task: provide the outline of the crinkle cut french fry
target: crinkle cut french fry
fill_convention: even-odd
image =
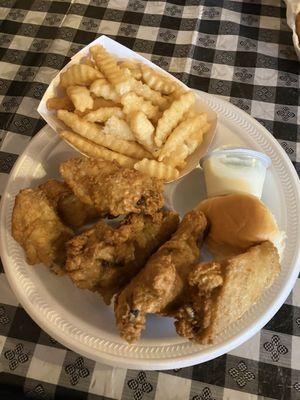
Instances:
[[[91,122],[97,122],[101,123],[107,121],[110,117],[115,116],[120,118],[124,117],[124,114],[120,107],[102,107],[92,111],[91,111],[87,114],[84,117],[85,120]]]
[[[122,96],[121,99],[121,103],[123,106],[123,112],[128,115],[136,111],[141,111],[150,119],[155,118],[158,112],[159,112],[158,107],[153,105],[150,101],[144,100],[144,98],[137,95],[133,92],[128,92],[128,93]]]
[[[187,161],[186,163],[186,158],[181,159],[177,159],[176,163],[173,157],[177,157],[176,156],[176,154],[173,156],[173,155],[170,157],[166,159],[164,159],[164,162],[165,164],[177,169],[177,170],[181,171],[186,167]]]
[[[98,69],[94,61],[88,56],[84,56],[81,60],[80,63],[83,64],[89,65],[91,67],[97,70],[98,70]]]
[[[165,143],[161,149],[158,158],[161,162],[164,158],[169,156],[169,153],[174,152],[174,150],[180,147],[194,132],[201,131],[201,128],[206,124],[207,120],[207,114],[200,114],[195,117],[186,119],[181,122],[171,133],[167,139]]]
[[[60,83],[62,87],[67,88],[68,86],[81,85],[89,86],[95,80],[103,77],[102,73],[101,73],[90,66],[85,64],[74,64],[64,72],[60,74]]]
[[[188,110],[195,102],[195,94],[191,91],[184,94],[177,100],[175,100],[167,110],[165,110],[162,116],[158,121],[154,140],[157,146],[161,147],[166,140],[169,135],[172,131],[177,125]]]
[[[178,143],[177,147],[173,151],[169,151],[166,156],[163,157],[163,162],[167,164],[177,168],[181,170],[186,167],[186,158],[194,152],[201,144],[203,139],[203,135],[207,132],[210,127],[210,123],[206,123],[203,127],[195,131],[182,142]]]
[[[130,126],[134,135],[136,139],[141,145],[152,153],[155,153],[156,149],[153,138],[154,128],[150,121],[144,113],[140,111],[137,111],[130,115]]]
[[[179,83],[174,79],[173,81],[172,79],[172,83],[173,85],[175,90],[167,96],[167,97],[171,103],[172,102],[179,99],[183,94],[188,93],[188,92],[187,88]]]
[[[197,130],[190,136],[185,139],[184,144],[187,146],[188,150],[188,155],[192,154],[202,142],[203,140],[203,136],[209,129],[211,125],[212,124],[207,123],[206,124],[199,129],[200,130]]]
[[[137,143],[132,141],[128,141],[107,135],[103,133],[101,135],[101,139],[99,139],[99,135],[94,141],[96,142],[96,140],[101,141],[103,146],[122,154],[132,157],[132,158],[141,159],[145,157],[152,158],[152,154],[145,150],[141,145]]]
[[[109,82],[113,85],[115,89],[118,94],[122,95],[126,93],[131,90],[134,79],[131,77],[126,75],[122,70],[117,64],[116,59],[110,54],[106,50],[103,46],[99,45],[94,46],[89,49],[91,53],[99,70],[103,73]]]
[[[146,158],[144,158],[144,159],[134,164],[135,169],[148,175],[166,181],[170,181],[178,178],[179,174],[178,170],[172,167],[161,162],[159,162],[155,160],[150,160]]]
[[[171,102],[172,102],[179,99],[183,94],[188,93],[186,89],[178,85],[174,92],[171,93],[168,97]]]
[[[111,100],[117,103],[119,102],[120,98],[118,94],[114,89],[113,87],[106,79],[102,78],[103,79],[98,79],[93,82],[90,87],[90,92],[96,96],[98,97],[102,97],[107,100]]]
[[[76,110],[83,112],[93,107],[94,101],[90,94],[89,90],[86,87],[82,86],[69,86],[66,90],[69,97],[72,101],[74,105]]]
[[[193,118],[197,116],[198,114],[199,116],[199,111],[197,111],[193,106],[185,113],[184,118]]]
[[[58,114],[58,118],[62,120],[62,121],[74,131],[81,136],[97,144],[108,148],[117,152],[134,158],[141,159],[144,157],[151,157],[150,153],[137,143],[127,141],[110,136],[105,134],[100,126],[94,123],[86,121],[75,114],[70,113],[66,111],[59,110]]]
[[[131,76],[138,80],[142,79],[141,64],[134,60],[129,59],[125,59],[123,60],[118,61],[118,64],[122,70],[127,69],[130,71]]]
[[[95,97],[94,99],[93,110],[95,110],[102,107],[114,107],[119,106],[119,104],[112,101],[113,100],[108,100],[101,97]]]
[[[137,95],[142,97],[147,100],[151,101],[153,105],[157,105],[161,110],[165,110],[168,106],[169,104],[168,100],[164,97],[158,92],[150,88],[148,85],[144,84],[140,81],[135,81],[135,83],[132,89],[132,91],[136,93]]]
[[[168,165],[172,166],[172,167],[180,169],[180,170],[184,168],[186,164],[186,161],[185,161],[188,156],[189,150],[186,145],[182,145],[182,146],[178,148],[172,152],[169,153],[168,156],[163,159],[163,162]]]
[[[57,114],[57,118],[64,122],[64,123],[76,133],[81,134],[79,135],[85,136],[90,132],[91,134],[96,135],[100,134],[102,130],[101,126],[94,123],[88,122],[74,113],[63,110],[58,110]]]
[[[110,136],[130,141],[135,141],[135,137],[127,122],[124,120],[116,116],[112,116],[107,120],[103,129],[104,133]]]
[[[107,100],[101,97],[96,97],[94,98],[93,99],[93,107],[90,109],[85,110],[84,112],[81,112],[77,110],[75,110],[75,112],[78,116],[83,117],[89,113],[89,112],[94,111],[102,107],[114,107],[119,105],[111,100]],[[74,110],[74,105],[73,108]],[[71,111],[73,110],[68,110]]]
[[[141,70],[142,68],[142,76],[143,80],[150,88],[155,90],[158,91],[163,94],[167,94],[167,95],[175,91],[175,84],[169,79],[168,79],[163,75],[146,65],[142,65]]]
[[[47,108],[50,109],[57,110],[61,109],[71,111],[75,110],[74,109],[74,105],[67,95],[63,97],[57,97],[49,98],[46,103]]]
[[[111,161],[116,160],[121,166],[129,168],[133,167],[136,161],[136,159],[131,158],[113,151],[109,150],[104,147],[98,145],[89,141],[89,140],[83,138],[75,133],[71,131],[62,131],[60,134],[61,138],[76,148],[80,152],[85,155],[89,157],[101,158],[107,160]]]

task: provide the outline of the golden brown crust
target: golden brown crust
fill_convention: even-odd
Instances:
[[[70,188],[63,182],[52,179],[50,179],[38,186],[38,189],[42,190],[51,204],[56,210],[58,206],[58,204],[62,198],[69,196],[73,194]]]
[[[139,339],[141,331],[145,327],[146,313],[160,313],[163,315],[172,315],[173,304],[180,296],[186,284],[188,274],[191,266],[195,263],[199,256],[200,252],[198,245],[206,226],[206,218],[202,212],[196,212],[192,211],[184,217],[177,230],[169,241],[163,244],[159,249],[148,261],[146,265],[141,271],[121,293],[117,296],[115,304],[115,311],[117,326],[122,337],[129,342],[133,342]]]
[[[16,197],[12,217],[12,235],[17,242],[24,248],[26,255],[26,259],[29,264],[43,263],[57,273],[64,273],[61,268],[64,264],[65,258],[65,242],[71,238],[74,234],[72,230],[64,225],[56,214],[54,209],[43,191],[39,189],[23,189]]]
[[[48,199],[51,204],[55,209],[59,216],[65,224],[73,228],[78,228],[84,225],[93,221],[99,214],[95,208],[89,205],[85,204],[78,199],[71,190],[66,183],[55,180],[49,180],[38,187],[46,194]]]
[[[143,266],[150,255],[176,230],[178,223],[178,217],[176,213],[170,212],[158,212],[152,216],[148,216],[135,214],[130,214],[121,224],[117,229],[113,229],[101,221],[85,232],[71,240],[67,245],[67,255],[66,270],[73,281],[77,286],[81,288],[99,292],[107,303],[109,304],[113,295],[120,291]]]
[[[216,340],[217,336],[226,330],[228,326],[243,316],[260,297],[264,291],[269,287],[280,272],[279,255],[273,244],[268,241],[253,247],[244,253],[219,263],[201,263],[195,266],[189,276],[186,300],[174,315],[177,320],[175,324],[178,334],[203,344],[212,343]],[[185,311],[188,309],[193,310],[189,314]]]
[[[75,158],[61,164],[60,171],[67,184],[71,187],[77,197],[84,203],[95,207],[102,216],[111,215],[116,216],[133,212],[136,213],[143,213],[151,215],[163,207],[163,186],[162,182],[137,171],[121,167],[118,163],[100,159],[84,158]]]

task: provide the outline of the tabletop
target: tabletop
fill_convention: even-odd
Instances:
[[[36,109],[50,81],[77,51],[100,35],[105,34],[146,57],[174,75],[189,86],[224,98],[253,116],[275,136],[300,174],[299,97],[299,65],[292,43],[291,31],[287,25],[285,4],[277,0],[246,1],[230,0],[145,1],[137,0],[61,0],[57,1],[35,0],[0,0],[0,195],[2,194],[12,166],[30,140],[44,125]],[[192,367],[166,371],[137,371],[108,367],[70,351],[50,337],[35,324],[19,304],[9,287],[2,268],[0,278],[0,399],[7,399],[125,399],[202,400],[225,399],[300,399],[300,278],[285,303],[269,323],[254,337],[238,348],[209,362]]]

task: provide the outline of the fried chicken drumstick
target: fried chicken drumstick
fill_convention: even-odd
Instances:
[[[199,257],[200,253],[199,246],[207,223],[204,214],[200,211],[197,212],[193,211],[185,215],[177,230],[168,242],[164,243],[159,249],[148,261],[145,267],[135,277],[124,290],[117,295],[115,303],[115,313],[117,326],[122,337],[130,343],[138,340],[142,331],[145,327],[146,317],[146,313],[159,313],[165,315],[169,315],[175,304],[179,301],[186,286],[189,272]]]
[[[110,228],[103,220],[99,222],[90,229],[73,239],[67,243],[67,254],[66,271],[76,285],[81,288],[99,292],[102,296],[105,302],[109,304],[113,295],[120,291],[139,271],[144,265],[149,256],[165,241],[169,239],[171,235],[176,229],[178,225],[179,219],[177,214],[172,212],[165,212],[159,211],[152,216],[137,214],[130,214],[120,225],[117,229]]]
[[[74,158],[61,164],[59,172],[78,198],[84,203],[95,207],[103,218],[110,215],[115,216],[131,213],[142,213],[151,215],[162,208],[164,203],[163,196],[163,183],[156,179],[134,170],[121,167],[116,162],[106,161],[101,159],[85,158]]]
[[[26,255],[26,259],[29,264],[43,263],[52,269],[55,273],[59,274],[63,273],[62,267],[65,261],[65,244],[74,234],[73,230],[63,224],[57,215],[53,206],[42,189],[25,189],[20,191],[16,198],[12,216],[12,235],[17,242],[24,248]]]

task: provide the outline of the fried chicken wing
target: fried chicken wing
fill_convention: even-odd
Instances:
[[[54,209],[58,209],[60,201],[64,198],[68,196],[73,195],[73,193],[66,183],[52,179],[46,181],[38,186],[38,189],[42,190],[53,207]]]
[[[93,206],[98,210],[102,217],[109,215],[116,216],[131,213],[142,213],[151,215],[163,207],[163,183],[156,179],[134,170],[121,167],[116,162],[112,162],[100,159],[86,158],[75,158],[62,163],[60,167],[60,172],[66,182],[71,188],[79,199],[86,204]]]
[[[149,216],[138,214],[131,214],[122,222],[118,228],[114,229],[108,226],[104,221],[100,221],[90,229],[68,242],[67,247],[67,255],[66,270],[74,283],[80,288],[87,289],[99,292],[102,296],[105,302],[109,304],[113,295],[120,291],[139,271],[144,265],[149,256],[165,241],[168,240],[171,235],[176,229],[178,225],[179,219],[177,214],[173,212],[161,212],[156,212],[153,216]]]
[[[273,282],[280,272],[279,256],[277,250],[272,243],[267,241],[253,247],[244,253],[219,263],[214,262],[208,263],[201,263],[194,267],[189,276],[185,302],[174,315],[177,320],[175,324],[178,334],[204,344],[213,343],[216,337],[220,334],[231,324],[240,318],[259,299],[262,294]]]
[[[74,235],[73,231],[62,223],[48,199],[45,193],[39,189],[26,189],[21,191],[16,197],[12,217],[12,235],[17,242],[24,248],[26,255],[26,259],[29,264],[43,263],[52,269],[55,273],[59,274],[63,273],[62,267],[65,261],[65,243]]]
[[[85,204],[78,199],[71,190],[66,183],[55,180],[49,180],[38,187],[46,194],[49,201],[55,209],[62,220],[65,224],[73,228],[78,228],[94,220],[99,214],[97,210],[92,206]]]
[[[145,326],[146,318],[146,313],[159,313],[163,315],[169,315],[180,298],[187,284],[188,274],[200,255],[199,245],[206,227],[206,219],[203,213],[192,211],[184,217],[177,230],[169,241],[163,244],[159,249],[148,261],[146,265],[141,271],[116,298],[115,305],[115,313],[117,325],[121,336],[130,343],[139,339],[142,330]]]

